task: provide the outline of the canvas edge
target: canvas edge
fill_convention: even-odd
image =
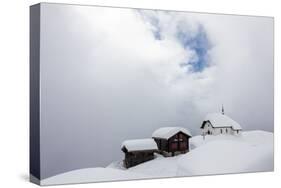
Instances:
[[[40,184],[41,175],[40,154],[40,27],[41,3],[33,5],[29,7],[30,30],[29,35],[30,35],[29,44],[30,52],[29,56],[30,76],[29,80],[30,88],[30,95],[29,93],[30,100],[29,104],[30,110],[29,121],[30,119],[29,128],[29,166],[30,182],[37,183],[35,184]]]

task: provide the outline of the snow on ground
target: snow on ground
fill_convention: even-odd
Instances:
[[[231,140],[246,143],[257,145],[265,145],[274,147],[273,146],[273,133],[264,131],[257,130],[253,131],[245,131],[240,135],[223,135],[225,134],[213,136],[214,135],[206,135],[204,139],[203,136],[200,135],[192,137],[190,140],[190,145],[191,149],[194,149],[202,145],[210,142],[215,141],[222,140],[220,141]]]
[[[143,174],[148,175],[152,178],[163,177],[173,177],[177,176],[178,172],[177,173],[178,169],[177,162],[181,156],[181,155],[176,156],[172,157],[168,157],[166,158],[161,155],[157,154],[155,159],[136,166],[130,168],[126,170],[126,171],[134,173],[139,173]]]
[[[109,181],[124,180],[129,180],[136,179],[149,178],[149,176],[142,174],[140,174],[129,172],[122,170],[110,168],[96,167],[98,168],[88,168],[76,170],[71,171],[54,176],[44,179],[41,181],[41,185],[48,185],[67,184],[80,183],[99,182]]]
[[[61,184],[83,182],[111,181],[116,180],[141,179],[163,177],[189,176],[196,175],[204,175],[230,173],[265,171],[273,171],[273,133],[262,131],[251,131],[247,132],[243,132],[240,136],[226,135],[219,135],[215,136],[207,135],[204,140],[202,136],[195,136],[190,139],[191,152],[173,157],[164,157],[158,154],[157,153],[155,159],[127,169],[122,166],[122,161],[111,163],[107,168],[92,168],[73,171],[42,180],[42,184]]]
[[[181,157],[178,161],[178,175],[181,176],[189,175],[218,174],[230,173],[249,172],[265,171],[269,171],[273,170],[273,137],[267,136],[271,141],[271,142],[264,137],[256,137],[255,134],[248,134],[246,139],[244,134],[242,138],[224,139],[213,140],[200,146],[192,151],[189,155],[185,155]],[[259,139],[265,140],[266,144],[259,140]],[[258,140],[254,139],[258,138]]]
[[[205,135],[205,137],[201,136],[202,135],[195,136],[190,139],[190,148],[193,149],[194,149],[203,145],[209,143],[213,141],[215,141],[222,140],[220,141],[230,140],[243,141],[241,140],[245,138],[244,137],[240,135],[223,135],[218,134],[220,135]]]

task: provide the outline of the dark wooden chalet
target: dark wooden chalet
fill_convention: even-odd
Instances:
[[[158,149],[156,144],[154,140],[152,139],[138,139],[134,140],[128,140],[123,142],[121,148],[121,149],[125,154],[125,158],[123,161],[123,163],[124,167],[129,168],[137,165],[144,162],[154,159],[154,151],[155,153]]]
[[[189,139],[191,135],[189,131],[183,128],[179,127],[164,127],[158,129],[153,133],[152,137],[155,141],[157,144],[159,152],[163,154],[165,156],[169,156],[181,153],[185,153],[189,151]]]

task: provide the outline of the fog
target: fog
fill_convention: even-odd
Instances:
[[[149,138],[155,129],[165,126],[181,126],[187,128],[194,135],[200,134],[200,126],[205,115],[211,112],[219,112],[223,103],[225,113],[238,122],[244,130],[259,130],[273,131],[273,19],[265,17],[251,17],[241,16],[143,10],[48,4],[42,4],[41,15],[40,81],[41,87],[41,152],[42,178],[75,169],[94,167],[104,167],[115,161],[122,160],[123,156],[120,146],[125,139]]]

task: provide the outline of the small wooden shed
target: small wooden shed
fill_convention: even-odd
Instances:
[[[129,168],[133,166],[135,166],[141,163],[154,159],[154,151],[155,153],[158,149],[156,144],[154,140],[150,138],[148,139],[143,139],[127,140],[122,143],[121,149],[125,154],[125,158],[123,161],[123,163],[124,167]]]
[[[163,128],[156,129],[152,135],[152,137],[155,141],[157,144],[160,153],[161,153],[165,156],[169,156],[181,153],[185,153],[189,151],[189,138],[191,138],[191,134],[190,133],[187,129],[180,127],[163,127]]]

